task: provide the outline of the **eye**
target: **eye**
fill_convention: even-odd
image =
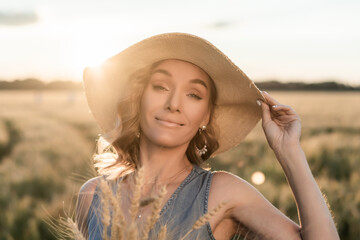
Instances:
[[[160,85],[153,84],[152,87],[154,90],[161,90],[159,91],[168,90],[166,88]]]
[[[192,93],[191,93],[187,95],[198,100],[201,100],[202,98],[196,94]]]

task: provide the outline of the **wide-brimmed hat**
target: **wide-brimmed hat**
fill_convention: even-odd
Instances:
[[[218,94],[214,117],[213,119],[218,127],[219,131],[218,139],[219,143],[219,148],[213,155],[223,152],[239,144],[258,122],[261,117],[261,109],[256,103],[256,99],[263,99],[261,93],[254,83],[224,54],[207,40],[190,34],[182,33],[167,33],[150,37],[131,46],[105,61],[100,67],[89,67],[84,70],[84,84],[87,101],[92,113],[101,129],[106,133],[114,129],[117,121],[118,115],[117,111],[118,105],[127,95],[126,86],[130,77],[139,70],[159,61],[167,59],[174,59],[183,60],[195,64],[206,72],[214,81]]]

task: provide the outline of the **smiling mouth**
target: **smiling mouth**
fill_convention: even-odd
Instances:
[[[155,117],[155,119],[161,123],[163,125],[171,127],[178,126],[184,126],[184,124],[174,122],[167,120],[162,119]]]

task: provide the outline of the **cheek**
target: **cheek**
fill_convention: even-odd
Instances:
[[[204,103],[205,104],[193,104],[188,107],[186,111],[189,119],[189,122],[191,122],[191,125],[197,125],[194,127],[200,127],[200,124],[202,124],[207,115],[208,111],[208,104]]]
[[[141,105],[140,112],[142,116],[145,116],[154,111],[157,109],[161,108],[162,102],[161,104],[162,100],[160,97],[160,96],[154,94],[150,91],[147,89],[145,91],[141,100]]]
[[[150,128],[151,123],[152,124],[154,116],[157,111],[162,108],[162,100],[158,97],[160,96],[154,96],[151,91],[149,91],[145,90],[141,100],[140,111],[140,125],[143,130]]]

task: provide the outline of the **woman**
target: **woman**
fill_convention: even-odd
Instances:
[[[122,209],[129,209],[134,186],[133,178],[135,169],[143,168],[144,186],[141,193],[144,198],[159,190],[159,186],[166,185],[167,189],[157,225],[166,223],[172,231],[172,239],[179,239],[189,230],[197,218],[222,203],[227,202],[206,225],[190,234],[187,239],[228,239],[240,229],[246,229],[250,236],[260,239],[339,239],[330,213],[319,189],[312,175],[299,142],[300,134],[300,119],[291,107],[281,104],[265,92],[260,92],[251,80],[221,52],[207,41],[193,35],[178,33],[170,33],[156,36],[141,41],[109,59],[99,68],[89,68],[84,71],[85,89],[89,105],[96,120],[105,133],[103,137],[110,143],[117,153],[115,162],[106,161],[106,155],[99,155],[97,166],[100,172],[118,189],[129,197],[127,201],[122,202]],[[225,151],[239,144],[261,117],[266,138],[282,167],[293,192],[298,208],[300,227],[274,207],[253,187],[242,179],[227,172],[211,172],[198,167],[210,157]],[[99,177],[86,182],[80,191],[77,214],[78,225],[90,239],[102,239],[101,217],[93,213],[95,209],[102,209],[97,192],[99,181]],[[141,226],[145,218],[150,212],[150,206],[142,206],[137,214],[137,223]],[[130,216],[124,211],[128,221]]]

